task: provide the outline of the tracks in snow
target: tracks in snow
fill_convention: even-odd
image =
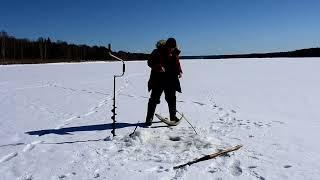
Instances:
[[[65,120],[64,120],[62,124],[58,125],[55,129],[59,129],[62,128],[71,123],[75,120],[80,118],[84,118],[89,116],[99,111],[97,110],[101,108],[105,105],[110,101],[111,101],[113,97],[113,93],[112,95],[108,94],[106,98],[103,99],[93,106],[88,109],[90,110],[81,114],[76,115]],[[146,74],[144,73],[136,73],[124,77],[123,80],[124,83],[116,91],[116,95],[119,95],[123,89],[127,88],[129,85],[129,78],[137,76],[143,76]],[[103,93],[95,93],[100,95]],[[75,89],[74,90],[75,92]]]
[[[186,135],[186,137],[173,135],[166,138],[149,135],[138,135],[132,140],[125,137],[109,143],[114,147],[109,149],[96,147],[92,148],[92,153],[88,159],[93,158],[98,158],[104,154],[114,153],[114,156],[109,156],[102,159],[105,160],[113,159],[113,162],[119,162],[119,164],[132,160],[152,161],[160,163],[176,163],[192,158],[194,154],[187,154],[189,149],[196,151],[202,148],[197,147],[207,147],[204,149],[212,148],[212,145],[209,140],[198,139],[189,134],[183,134],[190,131],[187,129],[176,129],[182,135]],[[270,125],[260,122],[256,122],[248,120],[241,120],[236,117],[237,111],[230,109],[226,109],[218,105],[213,101],[206,103],[198,101],[188,100],[180,100],[179,103],[188,103],[210,109],[217,115],[218,119],[213,119],[207,135],[213,133],[220,137],[226,136],[236,128],[242,128],[245,130],[249,128],[260,128],[269,127]],[[58,130],[80,118],[84,118],[90,116],[95,113],[101,108],[106,105],[112,100],[112,96],[109,94],[82,89],[68,88],[61,85],[54,84],[50,84],[42,87],[53,87],[67,90],[71,92],[79,92],[98,95],[102,96],[106,96],[91,107],[90,106],[88,111],[75,115],[61,121],[64,121],[56,127]],[[223,164],[219,164],[226,168],[232,176],[241,176],[246,170],[240,161],[235,159],[227,161],[225,157]],[[1,158],[0,163],[7,162],[21,154],[26,153],[33,150],[37,145],[42,143],[42,141],[34,141],[24,146],[21,152],[13,152]],[[129,77],[146,75],[144,74],[132,74],[124,78],[122,86],[117,90],[116,94],[134,98],[142,98],[146,99],[149,97],[122,93],[122,90],[129,86]],[[147,171],[161,173],[168,173],[168,167],[160,166],[155,167],[144,171]],[[264,179],[256,171],[257,166],[252,166],[248,167],[251,173],[255,178]],[[177,171],[174,176],[170,176],[170,178],[177,179],[181,179],[185,173],[185,171]],[[214,173],[219,171],[218,165],[205,169],[210,173]],[[183,146],[187,147],[187,150],[180,153],[186,153],[181,156],[175,151]],[[213,146],[226,145],[220,138],[216,140],[220,142],[215,142]],[[94,178],[100,176],[99,169],[95,169]],[[163,151],[171,146],[176,148],[171,151],[167,152]],[[166,129],[162,134],[168,134],[173,131]],[[146,147],[149,142],[153,143],[153,147]],[[145,146],[146,149],[139,149],[139,146]],[[129,157],[123,161],[122,157]],[[154,153],[155,146],[158,152]],[[68,176],[61,176],[62,179]],[[178,141],[172,141],[172,139],[176,139]],[[38,87],[28,87],[31,88],[40,88]],[[239,138],[237,141],[242,142]],[[155,142],[151,141],[155,138]],[[174,158],[172,155],[178,156]],[[112,168],[111,164],[108,168]]]
[[[24,146],[24,147],[21,151],[20,153],[19,152],[15,152],[9,153],[10,154],[4,156],[0,159],[0,163],[3,163],[8,161],[18,156],[18,154],[28,152],[34,149],[37,145],[42,143],[44,141],[34,141],[30,143]],[[13,144],[16,145],[23,145],[23,143],[19,143],[17,144]]]

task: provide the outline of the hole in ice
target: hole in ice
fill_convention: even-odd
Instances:
[[[289,165],[285,165],[284,168],[291,168],[293,166]]]
[[[180,141],[182,139],[178,136],[169,136],[169,140],[174,141]]]

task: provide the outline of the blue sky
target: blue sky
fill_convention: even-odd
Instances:
[[[20,38],[36,39],[41,36],[50,38],[54,40],[62,40],[70,43],[107,46],[110,42],[114,50],[150,53],[154,47],[155,42],[160,39],[165,39],[169,37],[175,37],[184,55],[227,54],[258,52],[283,51],[313,47],[320,47],[320,0],[204,0],[117,0],[54,0],[50,1],[36,0],[19,1],[15,0],[2,0],[0,8],[0,30],[5,30],[10,34]]]

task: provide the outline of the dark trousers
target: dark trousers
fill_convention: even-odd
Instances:
[[[164,92],[166,101],[167,101],[169,109],[170,118],[175,117],[176,115],[176,89],[173,87],[156,87],[151,90],[151,93],[148,104],[148,110],[146,120],[147,122],[151,122],[153,118],[157,104],[161,103],[160,102],[160,98],[163,92]]]

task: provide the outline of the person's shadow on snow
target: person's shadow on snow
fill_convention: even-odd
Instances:
[[[33,131],[25,132],[26,134],[31,135],[35,135],[42,136],[48,134],[67,135],[71,135],[71,132],[96,131],[110,130],[113,129],[113,124],[111,123],[107,124],[90,125],[86,126],[70,127],[69,127],[58,129],[49,129]],[[127,123],[116,123],[116,129],[119,129],[129,127],[134,127],[138,126],[141,127],[145,127],[144,123],[133,123],[135,124]]]

